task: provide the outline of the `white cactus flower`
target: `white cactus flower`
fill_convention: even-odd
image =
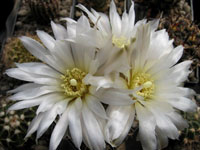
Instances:
[[[42,31],[37,31],[37,34],[43,43],[43,45],[33,39],[26,37],[21,37],[21,41],[30,53],[31,53],[45,63],[28,63],[16,64],[17,68],[9,69],[6,72],[8,76],[18,79],[31,82],[23,85],[9,92],[15,94],[10,97],[10,99],[18,102],[9,108],[9,110],[17,110],[31,107],[39,105],[36,114],[36,116],[32,121],[29,127],[26,137],[28,137],[37,130],[37,139],[41,137],[43,134],[59,115],[59,119],[52,133],[50,141],[50,150],[55,150],[59,144],[66,132],[68,127],[74,144],[79,150],[83,140],[90,149],[101,150],[105,148],[105,144],[103,130],[104,125],[107,118],[102,102],[108,104],[111,102],[104,99],[100,99],[95,96],[98,92],[96,88],[109,87],[112,82],[107,76],[103,77],[104,71],[99,67],[102,63],[96,56],[96,50],[92,47],[69,42],[70,41],[62,40],[67,38],[67,30],[62,26],[52,22],[51,24],[56,40],[48,34]],[[133,103],[131,99],[126,100],[123,104],[129,104]]]
[[[112,44],[117,47],[120,48],[124,48],[124,47],[129,45],[132,39],[134,38],[136,29],[135,27],[137,27],[142,21],[138,22],[135,26],[135,16],[134,5],[133,1],[128,14],[125,9],[121,18],[117,12],[117,10],[114,1],[112,0],[110,4],[109,16],[106,15],[106,14],[99,12],[97,12],[93,9],[91,9],[91,12],[85,7],[83,5],[79,4],[76,6],[78,7],[85,12],[86,12],[89,18],[95,26],[99,32],[97,34],[98,36],[97,41],[96,43],[98,47],[102,47],[107,43],[108,39],[112,39]]]
[[[124,140],[133,124],[135,117],[139,122],[139,131],[138,136],[144,150],[153,150],[162,148],[168,146],[168,138],[174,139],[178,139],[179,135],[179,130],[181,130],[187,126],[187,122],[183,119],[179,113],[179,110],[187,112],[196,111],[196,104],[190,99],[194,92],[193,90],[183,87],[183,83],[187,78],[190,72],[189,68],[192,62],[190,61],[185,61],[177,64],[183,53],[183,47],[181,46],[174,48],[172,44],[173,41],[169,39],[167,32],[165,30],[155,31],[155,26],[150,23],[143,23],[138,27],[136,35],[136,41],[127,48],[132,52],[128,58],[130,67],[129,71],[122,72],[116,80],[116,84],[113,88],[102,90],[102,97],[109,99],[113,99],[112,97],[113,93],[116,93],[121,90],[128,89],[130,92],[126,94],[131,97],[135,104],[124,106],[117,106],[113,104],[108,107],[107,112],[109,119],[105,130],[108,141],[114,146],[118,146]],[[126,99],[122,97],[122,101]]]

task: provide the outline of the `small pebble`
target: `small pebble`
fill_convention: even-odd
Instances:
[[[21,21],[17,21],[15,25],[15,26],[19,28],[20,27],[22,26],[22,22]]]
[[[18,16],[26,16],[29,12],[29,11],[25,9],[21,9],[18,13]]]
[[[185,15],[186,13],[186,12],[181,10],[180,13],[180,14]]]
[[[65,16],[66,17],[68,12],[66,11],[68,10],[63,9],[65,10],[61,10],[59,14],[62,16]]]

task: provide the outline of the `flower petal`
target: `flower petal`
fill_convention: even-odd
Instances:
[[[197,105],[191,100],[187,98],[183,97],[177,97],[179,98],[168,99],[168,102],[174,107],[180,110],[187,112],[195,112],[197,108]]]
[[[106,89],[99,89],[96,94],[96,95],[100,95],[98,96],[100,101],[106,104],[113,105],[129,105],[134,103],[134,102],[129,95],[130,91],[122,90],[113,88],[110,88]]]
[[[20,110],[21,109],[28,108],[39,105],[44,99],[42,97],[38,97],[40,98],[33,99],[26,101],[21,101],[14,104],[8,108],[8,111],[15,110]]]
[[[51,20],[51,25],[54,35],[57,41],[58,40],[62,40],[66,38],[67,38],[67,31],[62,25],[58,24],[56,24],[52,21]]]
[[[98,122],[96,117],[93,114],[87,107],[85,103],[83,106],[82,113],[83,120],[87,134],[88,134],[88,141],[90,142],[91,146],[90,148],[93,149],[97,150],[101,150],[105,148],[104,136]]]
[[[146,102],[146,107],[152,112],[155,118],[157,127],[162,131],[162,133],[172,139],[178,139],[179,133],[176,127],[173,123],[168,117],[169,116],[166,116],[164,111],[162,111],[162,108],[165,109],[165,106],[161,106],[160,105],[159,102],[157,106],[157,103],[152,104],[150,103],[147,104]],[[160,106],[160,108],[158,107]]]
[[[124,140],[127,136],[133,124],[134,119],[135,115],[135,111],[133,108],[133,113],[132,111],[129,117],[128,121],[125,127],[124,128],[123,132],[122,133],[118,138],[114,140],[114,144],[116,145],[120,145]]]
[[[37,30],[37,34],[40,39],[45,46],[46,47],[50,50],[52,50],[54,48],[55,44],[55,39],[52,37],[47,33],[43,31]]]
[[[20,39],[22,42],[25,48],[32,54],[36,57],[40,59],[42,61],[48,64],[54,68],[55,69],[60,71],[61,72],[63,71],[63,67],[62,69],[58,64],[58,62],[56,64],[55,61],[57,61],[54,57],[51,56],[50,51],[49,51],[43,47],[40,43],[28,37],[22,36]]]
[[[68,125],[68,110],[66,110],[62,115],[56,124],[56,125],[51,135],[50,142],[50,144],[49,149],[52,150],[56,150],[64,135],[67,129]]]
[[[159,149],[163,149],[163,148],[167,147],[168,143],[168,137],[158,128],[156,128],[156,132],[158,147]]]
[[[50,109],[51,110],[45,112],[44,117],[44,119],[40,122],[37,132],[37,137],[36,137],[37,139],[41,137],[43,134],[45,132],[55,119],[57,115],[58,114],[59,114],[63,113],[66,108],[67,102],[68,101],[61,101],[57,103]]]
[[[98,98],[95,97],[91,95],[87,95],[86,98],[86,102],[91,111],[92,111],[98,116],[104,119],[107,119],[108,118],[106,114],[105,110],[103,106],[99,101]]]
[[[44,113],[39,113],[41,114],[36,115],[33,120],[32,120],[30,125],[29,125],[27,133],[25,137],[26,138],[31,137],[29,136],[37,130],[40,123],[44,116]]]
[[[55,78],[59,78],[60,77],[60,73],[55,70],[47,65],[42,63],[32,62],[28,63],[21,63],[23,64],[16,63],[16,66],[20,69],[28,73],[32,73],[34,74],[47,76]]]
[[[46,95],[45,100],[43,100],[41,104],[39,106],[36,112],[36,114],[40,114],[38,113],[47,111],[53,107],[53,105],[61,100],[62,101],[66,101],[65,106],[67,102],[68,103],[71,99],[64,99],[64,97],[60,96],[57,94],[52,93],[54,94],[49,95],[51,94]]]
[[[79,98],[77,98],[74,103],[69,106],[68,118],[69,122],[69,126],[70,134],[72,138],[73,142],[78,149],[80,149],[80,148],[82,141],[82,129],[80,120],[80,116],[82,108],[82,100]]]
[[[97,90],[102,87],[105,88],[107,88],[111,87],[112,83],[113,84],[112,80],[108,77],[96,76],[92,76],[91,74],[87,74],[84,78],[83,81],[84,83],[89,85],[89,84],[97,87]]]
[[[6,74],[11,77],[21,80],[27,81],[31,81],[36,83],[39,84],[54,85],[58,85],[59,81],[58,79],[45,76],[41,75],[37,75],[32,73],[25,72],[22,70],[18,68],[14,68],[6,70]]]
[[[109,106],[107,109],[107,113],[109,118],[108,122],[106,126],[106,131],[107,131],[106,135],[108,139],[112,142],[117,139],[120,138],[121,134],[124,138],[123,134],[127,133],[128,135],[128,131],[129,131],[131,126],[129,125],[133,123],[132,121],[130,124],[129,119],[133,121],[132,119],[135,117],[131,118],[129,117],[133,115],[131,114],[134,114],[134,110],[133,105],[128,105],[130,106]],[[127,131],[127,132],[124,133],[124,130]],[[119,143],[114,143],[116,144],[121,144]],[[126,128],[127,126],[128,128],[128,129]],[[119,145],[115,145],[117,146]]]
[[[110,21],[112,28],[112,33],[116,36],[118,37],[120,35],[121,31],[121,25],[122,27],[121,23],[121,19],[118,13],[117,12],[115,4],[113,0],[112,0],[110,4],[110,9],[109,13]]]
[[[142,144],[142,146],[144,150],[148,150],[152,149],[152,150],[156,149],[157,146],[155,132],[156,122],[154,117],[152,113],[138,103],[136,103],[136,111],[139,122],[139,138]]]

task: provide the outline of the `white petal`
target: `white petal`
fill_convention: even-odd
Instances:
[[[67,22],[67,28],[68,38],[66,40],[73,42],[75,42],[76,36],[76,32],[77,22],[71,22],[70,23],[69,18],[65,19]]]
[[[93,9],[91,9],[91,10],[98,20],[99,17],[98,23],[96,20],[95,24],[97,24],[97,28],[101,31],[101,34],[105,35],[103,36],[111,35],[111,28],[108,16],[106,14],[99,12],[98,13]]]
[[[183,53],[183,47],[181,46],[179,46],[175,48],[168,54],[166,54],[159,59],[160,60],[156,62],[155,65],[151,66],[153,67],[149,69],[149,73],[152,75],[154,75],[160,72],[162,71],[160,70],[165,70],[171,67],[176,64],[181,57]]]
[[[122,16],[122,26],[123,26],[121,30],[121,36],[122,36],[126,37],[127,35],[127,33],[128,35],[130,31],[129,30],[129,22],[128,15],[125,10]]]
[[[54,93],[52,92],[57,92],[62,91],[58,88],[53,86],[43,86],[36,84],[34,84],[38,86],[35,86],[25,89],[24,90],[13,95],[8,98],[15,101],[18,100],[22,100],[31,99],[41,96],[45,94]]]
[[[121,23],[121,19],[118,13],[117,12],[115,4],[113,0],[112,0],[110,4],[110,9],[109,13],[110,21],[112,28],[112,33],[116,36],[118,37],[119,36],[121,32],[121,28],[122,24]]]
[[[26,101],[21,101],[14,104],[8,108],[8,111],[14,110],[18,110],[26,108],[28,108],[39,105],[43,100],[42,98],[35,98],[37,99],[33,99]]]
[[[64,101],[66,101],[68,103],[69,100],[72,100],[70,99],[64,99],[64,98],[59,96],[55,94],[53,94],[49,96],[46,96],[46,100],[42,101],[42,102],[39,106],[36,112],[36,114],[40,114],[38,113],[47,111],[52,108],[54,104],[61,100]]]
[[[135,62],[134,64],[136,65],[134,66],[136,71],[137,70],[141,68],[144,68],[145,63],[147,59],[150,42],[150,26],[147,24],[143,25],[140,25],[142,26],[138,27],[136,36],[135,49],[136,49],[134,58],[131,59]]]
[[[73,142],[78,149],[80,149],[80,148],[82,141],[82,129],[80,120],[80,116],[82,108],[82,100],[79,98],[77,98],[74,103],[69,106],[68,118],[69,122],[69,126],[70,134],[72,138]]]
[[[95,97],[91,95],[87,95],[85,99],[86,99],[86,102],[91,111],[92,111],[98,116],[104,119],[107,119],[107,116],[105,110],[103,106],[96,97]]]
[[[155,150],[157,145],[156,141],[155,130],[156,122],[154,117],[152,113],[142,106],[140,104],[136,103],[136,111],[139,122],[139,137],[142,144],[143,149],[146,150]]]
[[[184,119],[183,118],[181,115],[176,112],[172,112],[168,114],[168,115],[172,122],[176,125],[179,130],[183,130],[183,129],[188,127],[188,124],[186,120]]]
[[[83,57],[84,59],[84,54],[86,50],[86,47],[85,46],[74,43],[71,44],[72,48],[72,53],[74,60],[75,66],[77,66],[79,68],[84,68],[84,61]]]
[[[22,36],[20,39],[22,42],[25,48],[32,54],[36,57],[45,62],[48,62],[48,60],[50,56],[49,50],[48,52],[39,42],[38,42],[28,37]]]
[[[85,53],[85,58],[84,56],[85,64],[85,70],[90,74],[94,74],[98,71],[99,65],[100,67],[99,60],[98,59],[92,60],[91,61],[90,59],[89,57],[88,59],[88,55],[89,54]],[[88,68],[87,70],[86,66],[87,64]],[[89,60],[90,60],[90,61],[87,61]]]
[[[130,106],[109,106],[107,110],[107,112],[109,119],[107,124],[106,127],[108,139],[112,140],[111,141],[115,140],[121,136],[123,134],[124,130],[128,130],[128,132],[130,128],[128,129],[126,129],[127,123],[129,128],[130,127],[128,122],[129,122],[129,119],[133,119],[129,117],[133,114],[134,114],[134,110],[133,105],[128,105]],[[134,122],[129,123],[132,124]],[[116,146],[118,146],[117,144]]]
[[[111,79],[112,78],[107,77],[97,76],[92,76],[91,74],[87,74],[84,78],[83,81],[84,83],[89,85],[89,84],[97,87],[97,89],[102,88],[100,87],[107,88],[111,87],[111,86],[113,83]]]
[[[34,118],[31,122],[31,124],[29,125],[27,133],[25,137],[26,139],[28,137],[37,130],[40,123],[44,116],[44,115],[45,114],[41,113],[36,116]]]
[[[67,129],[68,125],[68,110],[66,110],[62,115],[59,120],[56,124],[56,125],[51,135],[50,142],[50,144],[49,149],[52,150],[56,150],[64,135]]]
[[[60,100],[60,98],[58,99],[59,98],[55,99],[52,99],[53,97],[50,97],[51,99],[49,99],[42,102],[39,106],[36,112],[37,115],[42,112],[45,112],[50,110],[53,106],[54,105],[56,105],[54,104]]]
[[[96,17],[84,6],[80,4],[78,4],[77,7],[79,8],[86,13],[87,13],[88,16],[93,23],[95,23],[97,21],[97,17]]]
[[[181,46],[178,46],[172,50],[173,51],[169,54],[169,58],[170,60],[169,61],[170,67],[178,62],[178,61],[181,57],[183,53],[183,48],[184,50],[183,46],[179,45]]]
[[[119,50],[117,51],[116,49],[115,51],[112,55],[110,54],[111,59],[110,57],[109,59],[105,65],[104,70],[104,74],[109,74],[113,72],[124,72],[126,71],[130,68],[129,65],[127,57],[127,53],[125,51]]]
[[[52,37],[47,33],[43,31],[37,30],[37,34],[40,39],[45,46],[46,47],[50,50],[52,50],[54,48],[55,44],[53,43],[55,43],[55,39]]]
[[[168,102],[174,107],[183,111],[188,112],[194,112],[196,111],[197,105],[191,100],[187,98],[183,97],[177,97],[179,98],[168,99]]]
[[[152,32],[153,31],[157,30],[159,23],[160,20],[159,19],[155,19],[148,22],[150,24],[151,28]]]
[[[85,15],[83,15],[78,19],[77,24],[78,25],[82,26],[82,28],[77,28],[77,32],[83,33],[89,29],[90,29],[90,25],[89,21]]]
[[[124,129],[121,135],[115,140],[114,141],[115,146],[116,145],[120,145],[124,140],[127,136],[133,124],[134,119],[135,115],[135,110],[133,109],[132,108],[133,112],[132,111],[129,117],[128,121],[125,127],[124,128]]]
[[[34,63],[30,62],[32,63],[21,63],[23,64],[16,63],[16,66],[20,69],[26,72],[35,74],[47,76],[55,78],[59,78],[60,77],[60,73],[55,70],[47,65],[42,63],[36,63],[32,62]]]
[[[71,49],[70,44],[69,42],[65,41],[56,41],[54,49],[52,50],[52,54],[60,61],[62,66],[64,69],[68,68],[69,69],[74,67],[74,62],[72,54],[72,52],[70,52],[74,49]]]
[[[70,23],[76,23],[76,21],[71,18],[67,17],[59,19],[61,20],[65,21],[64,20]]]
[[[191,71],[189,71],[189,69],[191,65],[192,61],[185,61],[183,62],[178,64],[171,68],[171,74],[169,74],[168,78],[166,80],[169,78],[172,80],[173,80],[173,82],[177,83],[181,83],[186,80],[190,72],[191,73]]]
[[[189,88],[179,87],[173,86],[175,85],[171,86],[165,86],[167,85],[160,86],[159,84],[159,88],[156,90],[157,96],[159,96],[161,99],[162,97],[169,98],[176,98],[182,96],[180,97],[184,97],[191,98],[194,94],[195,96],[195,91]]]
[[[27,89],[33,88],[36,87],[40,87],[41,85],[33,83],[29,83],[21,85],[16,88],[12,90],[8,91],[8,93],[15,93],[23,91]]]
[[[37,139],[41,137],[43,134],[45,132],[55,119],[57,115],[57,114],[61,114],[66,108],[67,101],[61,101],[57,103],[50,109],[51,110],[45,112],[44,117],[44,119],[40,122],[37,132],[37,137],[36,137]],[[59,110],[60,109],[62,110]]]
[[[91,149],[100,150],[104,149],[105,147],[104,136],[100,127],[95,116],[93,114],[87,107],[88,106],[83,105],[82,114],[83,119],[86,131],[84,132],[87,132],[88,136],[88,140],[91,144]]]
[[[148,55],[148,59],[153,60],[155,59],[156,60],[162,56],[169,53],[173,47],[172,48],[172,43],[170,42],[169,37],[166,31],[166,30],[162,29],[164,30],[160,30],[156,32],[151,33],[151,37],[149,49]]]
[[[158,147],[158,149],[162,149],[166,147],[167,147],[168,143],[168,137],[158,128],[156,128],[156,132]]]
[[[59,84],[59,80],[54,78],[49,77],[41,75],[38,75],[30,73],[24,72],[25,71],[18,69],[20,68],[14,68],[6,70],[6,74],[11,77],[21,80],[27,81],[31,81],[36,83],[39,84],[53,85],[57,85]]]
[[[129,16],[128,14],[129,24],[129,28],[132,28],[133,29],[135,21],[135,13],[134,6],[134,2],[130,1],[132,2],[132,4],[129,10]],[[131,31],[130,29],[129,31]]]
[[[67,38],[67,31],[62,25],[56,24],[52,21],[51,20],[51,25],[54,35],[57,41],[58,40],[62,40],[66,38]]]
[[[129,105],[134,103],[134,102],[129,95],[130,93],[131,95],[130,91],[128,91],[112,88],[108,88],[110,89],[99,89],[96,94],[100,96],[99,97],[100,101],[106,104],[113,105]]]
[[[156,120],[157,127],[162,131],[162,133],[172,139],[178,139],[179,133],[176,127],[173,123],[165,114],[167,112],[162,111],[162,108],[165,109],[165,106],[161,106],[159,104],[159,102],[157,106],[157,103],[151,104],[149,101],[148,105],[146,102],[147,105],[146,105],[148,109],[152,112]],[[159,105],[160,107],[159,109]]]
[[[60,71],[62,70],[57,63],[54,62],[58,60],[54,60],[56,59],[50,54],[50,51],[45,48],[38,42],[28,37],[23,36],[23,37],[20,38],[23,44],[28,51],[36,57],[43,61],[44,62],[50,65],[55,69]]]

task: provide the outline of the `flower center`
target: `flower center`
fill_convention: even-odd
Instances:
[[[64,92],[65,95],[69,97],[80,97],[84,95],[88,90],[88,86],[83,83],[82,80],[86,75],[86,73],[77,68],[74,68],[70,70],[66,70],[65,74],[60,77],[63,82],[62,81],[61,87],[63,88]]]
[[[130,85],[131,83],[131,89],[138,88],[136,87],[141,87],[141,89],[135,93],[138,95],[144,97],[144,100],[151,99],[153,96],[155,90],[155,86],[153,81],[150,76],[150,74],[142,73],[136,73],[136,74],[132,76],[132,79]]]
[[[112,39],[112,43],[119,48],[124,48],[124,47],[129,45],[130,44],[130,40],[129,40],[123,36],[119,37],[113,36]]]

